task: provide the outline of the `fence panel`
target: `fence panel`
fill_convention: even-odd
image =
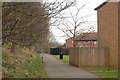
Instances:
[[[61,51],[61,49],[59,48],[50,48],[50,54],[55,55],[59,55]]]
[[[69,49],[61,49],[62,54],[65,55],[69,55]]]
[[[108,52],[108,48],[94,47],[89,47],[85,48],[70,48],[69,50],[70,60],[70,64],[77,66],[87,66],[100,67],[104,67],[108,66],[109,63],[108,60],[109,62],[108,57],[109,53]]]
[[[74,48],[69,48],[69,59],[70,57],[69,62],[70,64],[75,65],[75,57],[74,52]]]

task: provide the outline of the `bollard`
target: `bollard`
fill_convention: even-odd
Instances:
[[[60,54],[59,59],[63,59],[63,55],[61,51]]]

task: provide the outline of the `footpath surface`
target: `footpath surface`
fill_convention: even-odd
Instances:
[[[48,78],[99,78],[99,77],[93,74],[78,68],[69,64],[63,62],[57,59],[50,55],[46,54],[44,54],[44,57],[45,69],[48,76]]]

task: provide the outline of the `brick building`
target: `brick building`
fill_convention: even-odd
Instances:
[[[99,43],[98,46],[101,47],[108,47],[109,49],[109,66],[112,67],[118,67],[118,55],[119,57],[118,52],[118,48],[119,48],[118,45],[118,41],[119,41],[118,37],[119,35],[118,31],[120,30],[120,25],[119,21],[120,17],[120,2],[110,2],[110,0],[107,2],[105,2],[96,8],[95,10],[97,10],[98,20],[98,39]]]
[[[97,33],[83,33],[77,36],[75,36],[75,41],[76,47],[97,47],[98,43],[97,38]],[[66,40],[66,47],[73,47],[73,37],[72,39],[70,38]]]
[[[67,47],[73,47],[73,38],[70,38],[66,40],[65,47],[69,48]],[[79,37],[77,36],[79,35],[75,36],[75,38]]]

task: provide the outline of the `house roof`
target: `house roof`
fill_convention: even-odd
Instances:
[[[73,37],[71,38],[66,39],[66,41],[72,39],[73,39]],[[80,35],[76,35],[75,38],[76,38]]]
[[[83,33],[81,34],[74,40],[79,41],[86,41],[93,40],[97,40],[97,33]]]
[[[99,9],[110,1],[111,0],[107,0],[104,2],[96,8],[93,10],[98,10]]]

